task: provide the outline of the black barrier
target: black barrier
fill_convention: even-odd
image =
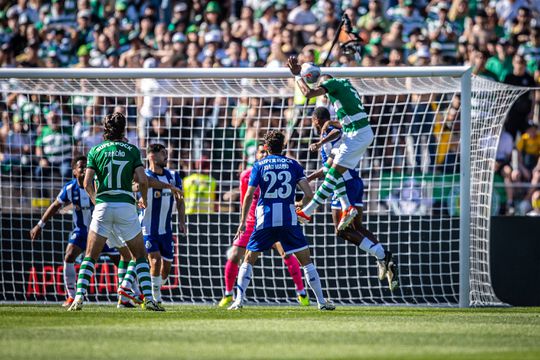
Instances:
[[[442,299],[440,293],[458,293],[458,243],[448,239],[457,238],[458,220],[430,221],[411,217],[410,221],[393,221],[385,216],[376,219],[367,218],[368,223],[382,225],[371,229],[397,254],[403,282],[409,279],[425,285],[418,287],[405,287],[399,294],[402,298],[393,297],[386,291],[380,299],[400,303],[404,300],[414,303],[416,297],[436,302],[458,302],[456,297]],[[0,277],[0,301],[58,301],[63,298],[62,255],[69,233],[63,227],[70,223],[70,216],[60,216],[49,222],[43,232],[41,240],[30,242],[28,234],[32,224],[28,215],[2,214]],[[492,282],[496,295],[503,301],[513,305],[540,305],[540,219],[527,217],[493,217],[491,228],[490,257]],[[172,296],[164,299],[175,301],[215,301],[220,298],[223,285],[222,273],[230,238],[222,239],[223,234],[233,234],[239,220],[235,214],[192,216],[189,220],[189,237],[178,242],[178,259],[173,268],[176,280],[168,287]],[[346,297],[343,292],[348,291],[351,298],[368,298],[370,287],[382,286],[376,278],[376,270],[371,261],[360,262],[357,268],[351,269],[346,266],[354,262],[355,252],[346,252],[346,246],[321,247],[320,243],[325,240],[332,244],[341,241],[330,235],[323,239],[315,234],[329,233],[321,225],[306,228],[306,236],[314,243],[313,254],[322,276],[327,279],[330,298]],[[263,298],[291,299],[295,295],[285,273],[286,269],[271,257],[263,257],[261,266],[255,268],[252,299]],[[96,284],[90,288],[89,300],[115,301],[115,266],[104,259],[97,267]],[[315,224],[322,223],[321,215],[316,215]],[[354,282],[354,274],[369,275],[360,277]]]
[[[490,260],[492,285],[497,296],[502,301],[515,306],[540,306],[540,218],[534,217],[493,217],[491,224]]]
[[[320,214],[315,217],[315,225],[306,228],[307,239],[313,244],[312,253],[330,298],[354,304],[363,303],[458,303],[459,261],[458,242],[449,240],[458,238],[458,219],[446,220],[426,220],[420,217],[411,217],[407,220],[381,216],[366,219],[373,231],[379,235],[380,241],[396,254],[400,269],[402,287],[393,295],[377,278],[375,261],[359,250],[332,235],[332,230],[316,224],[331,223],[331,219]],[[11,301],[61,301],[64,295],[62,271],[63,252],[69,233],[65,227],[70,223],[70,216],[59,216],[49,222],[43,232],[41,240],[33,242],[29,240],[28,233],[32,225],[29,216],[16,214],[2,214],[1,266],[2,278],[0,300]],[[174,279],[165,292],[164,301],[203,302],[217,301],[222,296],[223,274],[227,250],[238,223],[238,216],[231,214],[195,215],[188,217],[188,239],[179,239],[177,247],[177,257],[173,266]],[[254,272],[253,284],[247,294],[250,300],[274,299],[281,301],[294,299],[294,289],[280,257],[264,256]],[[104,259],[96,268],[95,284],[90,287],[89,300],[115,301],[116,281],[114,265]],[[371,292],[377,288],[376,296]]]

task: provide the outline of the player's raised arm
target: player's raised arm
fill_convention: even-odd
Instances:
[[[300,66],[296,57],[290,56],[288,60],[287,64],[291,72],[296,78],[296,83],[304,96],[308,99],[326,94],[327,90],[323,87],[317,86],[310,88],[304,79],[308,79],[309,83],[314,84],[317,82],[320,76],[320,68],[310,63],[306,63]]]
[[[312,144],[309,146],[310,151],[315,152],[319,150],[324,144],[331,142],[337,139],[341,136],[341,130],[337,128],[333,129],[332,129],[330,133],[319,141]]]
[[[47,209],[39,221],[33,228],[30,232],[30,234],[31,240],[35,240],[40,236],[41,232],[48,220],[54,216],[63,205],[63,204],[58,201],[58,199],[56,199]]]
[[[167,189],[172,191],[174,195],[177,200],[183,200],[183,193],[182,189],[178,188],[171,184],[163,182],[157,179],[147,176],[148,188],[159,189],[157,190],[163,189]],[[133,192],[139,192],[139,186],[136,173],[134,173],[134,177]]]

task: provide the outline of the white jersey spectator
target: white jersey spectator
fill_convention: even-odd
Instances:
[[[310,8],[311,8],[312,0],[301,0],[300,5],[291,11],[288,16],[288,21],[295,25],[308,25],[317,23],[317,18]]]

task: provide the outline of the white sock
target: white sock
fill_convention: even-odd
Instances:
[[[303,268],[304,270],[305,277],[310,287],[315,294],[318,304],[325,304],[326,302],[322,290],[320,278],[318,273],[313,263],[311,263]]]
[[[301,210],[308,216],[311,216],[315,210],[316,210],[319,205],[318,203],[312,200]]]
[[[248,263],[244,262],[240,267],[237,279],[237,292],[236,301],[243,302],[244,295],[251,280],[252,274],[252,265]]]
[[[75,298],[76,292],[77,272],[76,274],[74,263],[70,263],[64,262],[63,274],[64,278],[64,283],[66,291],[67,292],[69,297],[74,298]]]
[[[384,247],[379,243],[376,244],[374,243],[366,237],[362,240],[362,241],[359,246],[360,248],[361,249],[374,256],[379,260],[383,260],[385,256],[385,254]]]
[[[151,276],[152,288],[152,295],[155,301],[160,302],[162,301],[161,297],[161,293],[162,279],[161,275],[157,275],[159,276]]]
[[[338,198],[340,199],[339,200],[341,205],[342,210],[344,210],[348,209],[351,205],[351,203],[349,201],[348,196],[342,196]]]
[[[385,251],[383,246],[379,243],[372,248],[373,254],[378,260],[383,260],[385,257]]]
[[[345,188],[344,189],[345,192],[343,196],[339,196],[338,200],[340,201],[341,206],[342,210],[347,210],[351,205],[351,204],[348,198]],[[343,177],[340,177],[337,181],[336,188],[338,188],[341,182],[342,184],[344,181]]]

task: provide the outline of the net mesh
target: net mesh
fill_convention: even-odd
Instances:
[[[188,235],[177,239],[172,273],[163,289],[164,301],[213,302],[222,297],[224,285],[223,272],[227,252],[238,224],[239,202],[239,172],[253,162],[257,144],[268,129],[284,129],[289,137],[287,154],[301,162],[308,174],[321,166],[319,154],[310,152],[308,147],[321,136],[311,127],[310,116],[315,106],[329,106],[323,98],[307,103],[295,92],[293,80],[288,78],[233,79],[0,79],[0,109],[2,113],[2,162],[0,182],[1,244],[1,301],[61,301],[65,295],[62,273],[63,255],[72,229],[71,208],[65,208],[48,223],[40,240],[30,241],[29,232],[71,176],[69,159],[76,154],[84,154],[101,140],[100,120],[107,112],[122,111],[129,120],[127,138],[142,149],[150,143],[160,142],[169,148],[169,167],[180,172],[188,193],[199,197],[193,201],[186,199]],[[362,97],[376,137],[359,166],[366,186],[364,198],[364,222],[384,245],[396,254],[400,272],[400,288],[391,294],[386,283],[377,280],[375,260],[357,248],[336,237],[329,207],[320,208],[311,224],[305,228],[316,264],[329,297],[338,302],[357,304],[412,304],[457,305],[459,301],[459,241],[460,105],[460,79],[449,77],[397,78],[350,78]],[[471,178],[471,244],[470,305],[488,305],[500,303],[492,289],[489,272],[489,223],[494,159],[500,133],[508,108],[524,90],[473,77],[472,86]],[[294,286],[280,255],[270,252],[262,257],[247,295],[250,300],[265,303],[294,301]],[[116,301],[115,267],[109,257],[102,256],[89,295],[91,300]],[[54,138],[44,139],[44,127],[53,119],[55,113],[60,123]],[[203,178],[207,187],[196,187]]]

